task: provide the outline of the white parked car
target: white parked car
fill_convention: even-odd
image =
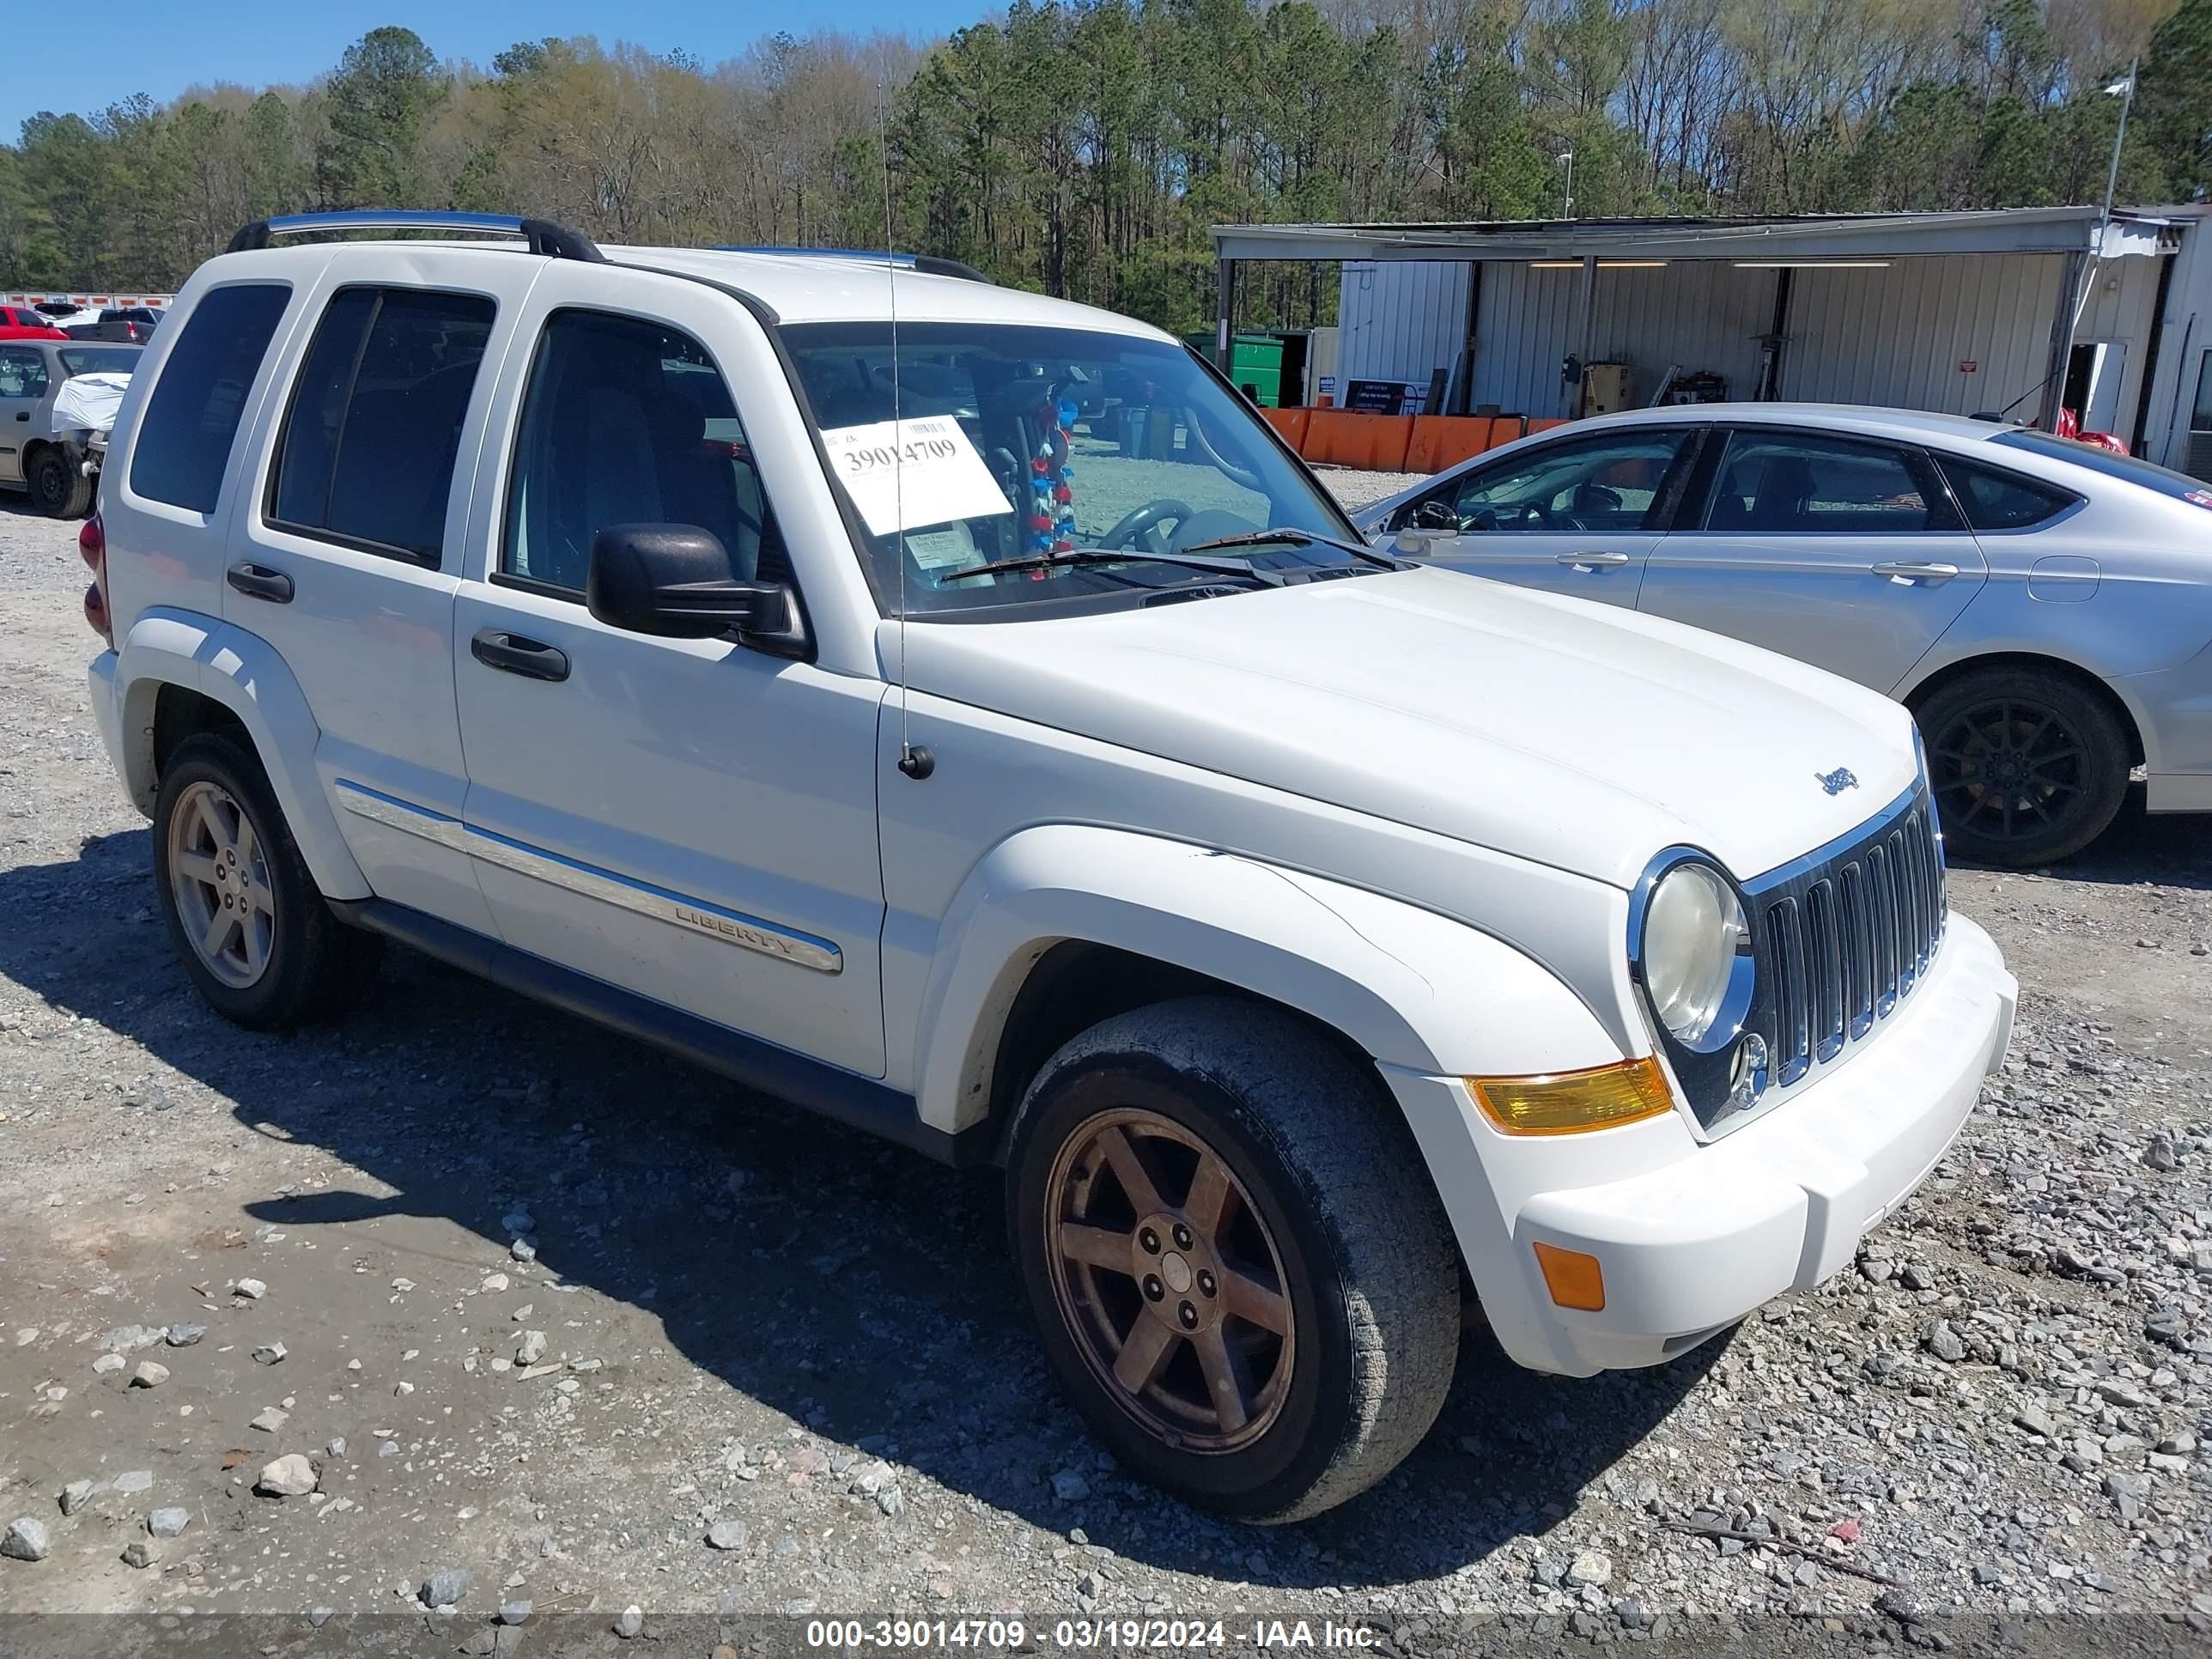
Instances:
[[[1910,719],[1892,702],[1810,667],[1669,623],[1415,568],[1374,551],[1225,381],[1151,327],[910,262],[598,246],[534,220],[327,214],[252,228],[189,281],[124,404],[101,513],[86,529],[94,708],[131,796],[150,817],[159,900],[191,976],[219,1012],[257,1028],[290,1024],[359,995],[391,938],[951,1164],[1003,1164],[1014,1261],[1054,1366],[1099,1436],[1133,1470],[1194,1502],[1261,1522],[1310,1516],[1376,1480],[1423,1437],[1446,1395],[1469,1295],[1516,1362],[1571,1376],[1660,1362],[1835,1272],[1940,1158],[2005,1051],[2017,988],[1984,932],[1946,908],[1942,854]],[[435,240],[265,246],[289,233],[385,227],[507,232],[525,248]]]
[[[1942,415],[1851,406],[1749,404],[1640,410],[1586,421],[1487,453],[1360,512],[1361,525],[1440,566],[1589,599],[1708,628],[1831,670],[1900,700],[1919,718],[1950,850],[1977,861],[2021,867],[2075,854],[2107,829],[2124,801],[2133,767],[2145,768],[2149,811],[2212,811],[2212,484],[2142,461],[2039,432]]]
[[[54,517],[82,517],[91,507],[115,410],[143,348],[134,345],[51,339],[0,340],[0,488],[21,489],[37,509]]]

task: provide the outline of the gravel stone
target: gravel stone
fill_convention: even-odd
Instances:
[[[634,1604],[625,1607],[615,1620],[612,1628],[617,1637],[625,1640],[635,1638],[641,1634],[644,1627],[644,1617],[641,1608]]]
[[[24,1516],[13,1520],[0,1535],[0,1556],[27,1562],[43,1561],[51,1552],[51,1535],[46,1523],[33,1517]]]
[[[514,1357],[516,1364],[526,1366],[537,1364],[543,1359],[549,1345],[548,1334],[543,1331],[532,1329],[525,1331],[516,1347]]]
[[[1602,1589],[1612,1582],[1614,1564],[1608,1555],[1600,1551],[1591,1550],[1577,1554],[1566,1571],[1565,1581],[1569,1586]]]
[[[147,1529],[153,1537],[167,1539],[179,1536],[190,1522],[190,1511],[183,1507],[165,1507],[151,1510],[147,1520]]]
[[[160,1387],[168,1380],[171,1374],[167,1367],[156,1362],[143,1360],[134,1370],[130,1379],[130,1387],[149,1389]]]
[[[447,1568],[438,1571],[422,1583],[418,1596],[425,1607],[434,1608],[457,1606],[466,1595],[471,1584],[471,1575],[465,1568]]]
[[[1071,1504],[1083,1502],[1089,1498],[1091,1490],[1089,1482],[1080,1472],[1073,1469],[1062,1469],[1052,1474],[1050,1482],[1054,1497],[1059,1502]]]
[[[144,1539],[136,1539],[128,1543],[120,1553],[119,1559],[127,1565],[134,1569],[143,1570],[153,1566],[158,1559],[157,1553]]]
[[[74,1515],[88,1503],[94,1488],[94,1483],[88,1480],[80,1480],[65,1484],[58,1496],[58,1507],[64,1516]]]
[[[232,1287],[236,1296],[250,1300],[257,1300],[265,1297],[267,1291],[266,1284],[258,1279],[248,1277],[237,1279]]]
[[[264,1495],[280,1497],[302,1496],[315,1491],[319,1485],[319,1476],[311,1462],[303,1455],[295,1453],[284,1455],[270,1462],[263,1468],[256,1484],[256,1491]]]
[[[280,1432],[289,1421],[290,1413],[279,1407],[266,1407],[249,1420],[249,1426],[256,1430],[273,1434]]]
[[[168,1346],[180,1347],[196,1345],[204,1338],[206,1329],[205,1325],[193,1324],[174,1324],[167,1328],[163,1339]]]
[[[740,1520],[716,1520],[707,1530],[704,1540],[711,1548],[719,1551],[734,1551],[744,1547],[747,1538],[747,1528]]]
[[[288,1349],[282,1341],[275,1341],[257,1346],[252,1352],[252,1358],[255,1363],[264,1365],[273,1365],[283,1362],[288,1355]]]
[[[125,1495],[149,1491],[153,1484],[153,1474],[150,1469],[126,1471],[117,1475],[112,1484],[112,1490],[117,1493]]]

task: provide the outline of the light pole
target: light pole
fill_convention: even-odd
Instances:
[[[2133,58],[2125,76],[2100,88],[2104,94],[2122,98],[2121,111],[2108,166],[2107,184],[2101,206],[2094,246],[2080,260],[2079,288],[2068,297],[2063,337],[2054,329],[2052,367],[2044,386],[2044,410],[2038,423],[2055,431],[2063,413],[2063,386],[2071,346],[2104,260],[2120,163],[2140,60]],[[2085,394],[2081,416],[2086,417],[2088,398]]]
[[[2102,90],[2108,95],[2119,95],[2122,99],[2122,106],[2108,169],[2108,179],[2100,217],[2097,258],[2102,259],[2105,236],[2114,203],[2118,170],[2121,159],[2140,60],[2139,57],[2131,60],[2129,70],[2122,80],[2106,86]]]
[[[1574,217],[1574,199],[1572,192],[1574,152],[1571,149],[1562,153],[1554,159],[1565,168],[1562,216],[1565,220]]]

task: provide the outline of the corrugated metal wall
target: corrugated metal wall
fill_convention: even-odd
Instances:
[[[1693,261],[1654,268],[1598,270],[1592,315],[1589,360],[1626,362],[1634,368],[1632,392],[1638,404],[1650,400],[1670,367],[1717,373],[1727,379],[1731,396],[1748,398],[1756,392],[1759,367],[1759,337],[1771,326],[1774,273],[1740,270],[1723,261]],[[1497,404],[1505,411],[1546,416],[1568,413],[1559,368],[1579,336],[1582,276],[1579,270],[1492,263],[1483,270],[1473,401]]]
[[[2032,420],[2039,401],[2032,393],[2045,377],[2051,322],[2064,261],[2056,255],[1989,255],[1906,258],[1879,270],[1800,270],[1796,273],[1781,392],[1790,399],[1877,404],[1965,414],[2000,408],[2027,393],[2018,412]]]
[[[1900,258],[1886,268],[1796,270],[1780,392],[1791,400],[1881,404],[1967,413],[2001,407],[2038,386],[2045,373],[2049,329],[2063,262],[2055,254]],[[1771,327],[1777,272],[1706,260],[1599,271],[1592,320],[1591,359],[1632,364],[1637,402],[1649,400],[1670,365],[1723,374],[1734,398],[1749,398],[1758,392],[1761,337]],[[1568,413],[1559,368],[1579,336],[1580,270],[1488,262],[1480,271],[1472,403],[1539,416]],[[1457,263],[1346,262],[1341,276],[1341,377],[1424,381],[1436,368],[1452,368],[1462,343],[1469,266]],[[2075,338],[2126,343],[2117,428],[2131,435],[2147,354],[2159,261],[2130,257],[2107,263],[2094,276]],[[2038,400],[2031,394],[2015,412],[2032,419]]]
[[[2212,374],[2212,209],[2185,208],[2172,210],[2186,224],[2170,283],[2159,360],[2155,367],[2143,455],[2153,462],[2212,477],[2212,465],[2191,466],[2190,428],[2201,379]]]
[[[1340,280],[1339,362],[1340,399],[1343,383],[1355,378],[1426,382],[1435,368],[1454,367],[1465,338],[1470,266],[1464,263],[1413,261],[1345,262]]]

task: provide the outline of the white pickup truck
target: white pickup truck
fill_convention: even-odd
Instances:
[[[2017,988],[1982,930],[1953,914],[1911,717],[1879,695],[1749,647],[1626,611],[1416,568],[1372,548],[1224,380],[1165,334],[1103,312],[999,289],[935,260],[608,247],[536,220],[365,213],[259,223],[191,278],[131,387],[86,550],[93,707],[128,792],[154,821],[154,874],[174,943],[209,1002],[249,1026],[293,1024],[362,994],[390,938],[950,1163],[1004,1164],[1013,1263],[1057,1371],[1103,1441],[1134,1471],[1192,1501],[1260,1522],[1311,1516],[1383,1476],[1428,1431],[1452,1379],[1467,1304],[1520,1364],[1573,1376],[1662,1361],[1832,1273],[1942,1155],[2005,1050]],[[418,239],[269,246],[312,233],[383,228]]]

